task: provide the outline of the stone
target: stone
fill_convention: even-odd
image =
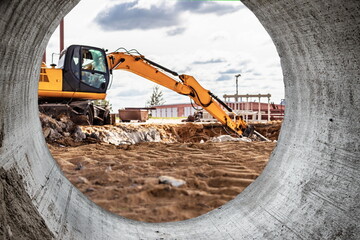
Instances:
[[[208,141],[213,142],[236,142],[240,141],[247,142],[251,142],[251,139],[244,137],[240,138],[236,138],[229,135],[222,135],[220,136],[209,139],[211,140]]]
[[[174,187],[179,187],[187,183],[183,180],[174,178],[175,177],[167,176],[161,176],[157,179],[159,179],[159,183],[162,184],[168,184]]]

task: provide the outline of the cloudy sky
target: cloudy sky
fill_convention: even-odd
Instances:
[[[111,52],[120,47],[128,49],[135,49],[148,58],[181,74],[193,75],[203,87],[210,90],[221,98],[225,94],[232,94],[236,93],[235,80],[235,75],[240,73],[239,84],[239,94],[272,94],[272,102],[279,103],[284,96],[284,89],[279,57],[269,36],[257,19],[240,1],[200,1],[154,0],[82,0],[65,18],[65,46],[76,44],[95,46],[107,49]],[[113,105],[113,110],[123,107],[143,107],[150,96],[155,83],[124,71],[115,71],[113,83],[107,97]],[[189,103],[189,98],[161,87],[167,104],[178,103]],[[52,53],[59,53],[59,30],[56,30],[48,44],[47,53],[47,60],[49,65]],[[57,63],[56,55],[53,60]]]

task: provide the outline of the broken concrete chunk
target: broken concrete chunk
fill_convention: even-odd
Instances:
[[[76,141],[81,141],[86,138],[86,136],[84,132],[82,132],[81,128],[77,126],[75,129],[73,134],[75,142]]]
[[[48,137],[50,141],[53,141],[62,137],[62,135],[55,130],[54,129],[50,129],[50,133],[49,133]]]
[[[251,139],[244,137],[240,138],[236,138],[229,135],[222,135],[220,136],[209,139],[211,140],[208,141],[213,142],[236,142],[238,141],[251,142]]]
[[[70,133],[68,132],[63,132],[63,136],[66,137],[70,137]]]
[[[174,187],[179,187],[187,183],[183,180],[174,178],[175,177],[167,176],[160,176],[159,179],[159,183],[162,184],[168,184],[173,186]]]

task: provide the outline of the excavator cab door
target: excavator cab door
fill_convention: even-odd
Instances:
[[[108,68],[106,55],[103,49],[93,47],[77,45],[72,45],[66,49],[66,53],[65,51],[60,58],[60,62],[63,61],[63,80],[64,78],[63,87],[63,91],[81,92],[102,93],[106,93],[107,88],[109,83],[109,77],[110,73]]]

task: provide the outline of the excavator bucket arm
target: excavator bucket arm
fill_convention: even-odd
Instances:
[[[180,75],[162,66],[147,59],[141,55],[134,55],[127,52],[113,52],[108,54],[107,55],[108,64],[110,70],[125,70],[136,74],[183,95],[189,96],[197,104],[207,111],[221,123],[227,126],[240,136],[247,127],[246,122],[241,117],[234,115],[234,120],[222,109],[221,104],[229,111],[233,111],[229,107],[208,90],[202,87],[194,77],[187,75]],[[179,78],[178,80],[168,75],[171,74]]]

